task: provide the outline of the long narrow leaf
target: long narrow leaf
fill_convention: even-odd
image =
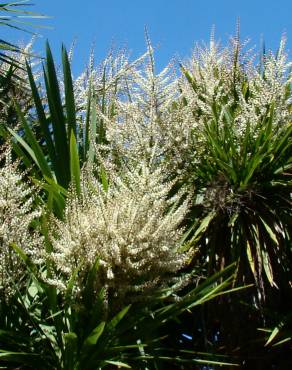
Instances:
[[[31,129],[19,107],[17,103],[15,103],[16,110],[20,119],[26,135],[26,137],[30,145],[31,149],[33,152],[32,158],[39,167],[45,176],[52,178],[53,176],[48,163],[43,152],[34,135]],[[9,130],[17,139],[22,145],[24,144],[24,140],[20,140],[21,138],[15,133],[11,130],[9,128]],[[30,154],[32,154],[31,152],[30,150]]]
[[[74,96],[74,92],[72,78],[70,65],[69,60],[67,53],[67,52],[64,46],[62,46],[62,56],[63,70],[64,78],[65,96],[65,100],[67,116],[68,131],[69,135],[71,131],[72,130],[75,136],[76,138],[77,136],[76,121],[76,112]]]
[[[73,130],[71,131],[70,144],[70,166],[71,180],[74,185],[75,185],[75,189],[78,196],[81,194],[80,177],[80,169],[79,156],[77,143],[75,137]]]
[[[41,127],[44,138],[47,145],[48,151],[54,167],[56,167],[56,154],[51,132],[48,123],[44,109],[37,89],[32,72],[31,68],[27,62],[26,61],[26,66],[30,84],[31,89],[38,117],[39,123]]]

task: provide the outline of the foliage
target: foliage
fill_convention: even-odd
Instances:
[[[189,151],[181,180],[197,190],[192,210],[193,233],[187,248],[193,247],[197,249],[195,265],[199,257],[209,274],[233,262],[237,262],[237,281],[243,283],[255,283],[255,289],[242,296],[244,303],[231,298],[230,310],[217,311],[222,326],[229,325],[229,330],[221,329],[223,341],[228,349],[242,348],[242,356],[249,356],[245,349],[248,343],[253,346],[255,355],[264,358],[264,339],[256,330],[256,325],[262,326],[263,319],[267,325],[276,325],[279,316],[286,315],[292,308],[286,304],[291,298],[291,107],[291,79],[290,64],[286,60],[283,39],[276,57],[271,53],[260,57],[260,65],[253,65],[253,59],[244,54],[238,37],[231,40],[231,47],[221,51],[211,38],[210,49],[199,49],[197,58],[190,61],[189,67],[181,66],[184,78],[181,83],[183,95],[182,102],[193,116],[194,126],[192,133],[193,139],[193,152]],[[240,311],[242,317],[253,318],[253,323],[242,328],[234,313]],[[275,357],[282,355],[275,351]],[[248,305],[248,311],[243,305]],[[252,366],[257,366],[255,360]],[[232,322],[230,317],[232,311]]]
[[[20,31],[31,32],[27,30],[27,26],[32,26],[37,27],[23,18],[31,19],[42,18],[46,18],[47,17],[32,12],[22,7],[26,7],[33,5],[28,3],[28,0],[18,0],[8,3],[0,3],[0,13],[2,14],[0,17],[0,25],[15,29]],[[9,64],[15,67],[18,63],[14,59],[12,56],[6,55],[5,51],[21,52],[20,48],[14,45],[7,41],[0,39],[0,59],[1,65],[3,62]]]
[[[0,120],[5,127],[15,128],[19,123],[19,118],[16,111],[14,102],[17,101],[23,113],[26,114],[32,109],[32,98],[27,74],[25,70],[25,58],[31,53],[32,45],[32,41],[24,47],[19,49],[19,53],[16,54],[12,52],[6,52],[6,56],[10,55],[14,58],[15,66],[13,66],[9,63],[3,62],[1,64],[0,84],[1,88],[0,93]],[[33,62],[34,66],[37,64],[37,60]],[[37,72],[35,69],[35,78],[37,78]]]
[[[25,63],[34,107],[27,111],[14,102],[20,124],[12,128],[2,121],[1,134],[9,143],[21,169],[25,171],[19,182],[30,176],[40,190],[36,197],[43,214],[32,217],[38,208],[32,207],[26,226],[28,234],[25,244],[12,235],[0,256],[12,253],[15,266],[27,266],[27,272],[21,271],[22,282],[11,279],[15,295],[1,302],[0,363],[23,367],[70,369],[128,367],[139,369],[188,369],[206,362],[215,367],[220,364],[259,367],[281,364],[282,352],[290,350],[291,278],[291,148],[291,63],[287,62],[283,38],[277,54],[263,52],[257,58],[243,47],[238,34],[225,49],[216,44],[212,35],[209,47],[197,47],[191,59],[180,64],[181,76],[177,76],[171,63],[161,73],[156,72],[154,51],[147,37],[147,52],[131,64],[125,52],[110,53],[100,66],[94,67],[92,57],[88,68],[76,79],[72,78],[69,55],[62,47],[62,77],[57,69],[48,42],[42,82],[35,74],[29,60]],[[181,334],[191,337],[187,350]],[[42,234],[35,246],[33,236],[35,232]],[[251,288],[241,291],[242,284]],[[3,165],[4,176],[8,169]],[[265,334],[258,332],[260,326]]]

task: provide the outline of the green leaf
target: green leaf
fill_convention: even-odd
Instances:
[[[260,217],[260,219],[262,223],[270,237],[277,246],[279,243],[277,239],[276,235],[272,230],[270,226],[264,221],[262,217]]]
[[[18,141],[10,140],[13,151],[14,152],[15,152],[18,157],[22,160],[26,168],[31,168],[32,164],[32,159],[30,155],[31,154],[26,153],[22,145],[20,145]],[[10,134],[14,136],[14,134],[8,130],[8,128],[3,125],[0,124],[0,136],[1,136],[6,140],[10,138]],[[30,151],[30,148],[27,144],[27,146]],[[31,153],[33,153],[32,150]]]
[[[54,145],[50,131],[48,122],[38,91],[36,86],[31,68],[27,62],[26,61],[26,66],[30,84],[31,89],[34,102],[38,117],[38,121],[42,130],[42,133],[44,136],[45,141],[47,146],[51,161],[52,161],[54,168],[56,168],[56,154]]]
[[[94,160],[95,152],[95,145],[97,130],[97,118],[96,103],[97,102],[93,101],[92,108],[89,132],[89,140],[88,159],[88,165],[93,164]]]
[[[276,347],[288,342],[289,341],[291,341],[292,339],[292,332],[290,332],[290,336],[283,339],[279,341],[274,344],[273,343],[273,347]]]
[[[70,145],[70,164],[71,180],[74,185],[75,185],[75,189],[78,196],[81,194],[80,177],[80,171],[79,156],[77,143],[75,137],[73,130],[71,130]]]
[[[11,362],[24,363],[28,364],[29,363],[35,363],[37,358],[40,358],[40,355],[36,354],[27,353],[23,352],[17,352],[2,350],[0,348],[0,359],[3,360]]]
[[[251,246],[248,240],[246,242],[246,248],[248,249],[246,249],[248,261],[252,272],[255,277],[256,275],[256,269],[255,262],[253,256],[252,249],[251,251]]]
[[[155,319],[162,322],[178,315],[195,306],[202,304],[215,297],[226,293],[226,289],[232,282],[234,278],[233,274],[230,276],[230,272],[234,270],[235,264],[233,263],[232,265],[228,266],[223,270],[215,274],[208,278],[202,283],[197,286],[197,287],[181,298],[179,302],[165,306],[155,313]]]
[[[106,360],[105,363],[107,363],[115,366],[119,368],[130,368],[132,367],[127,364],[119,361]]]
[[[132,305],[129,305],[125,307],[116,315],[115,315],[113,319],[109,322],[108,327],[111,330],[115,328],[128,312],[131,306]]]
[[[102,165],[100,167],[100,176],[102,184],[103,189],[106,193],[108,191],[109,185],[108,179],[106,171]]]
[[[66,288],[65,296],[65,300],[71,300],[72,297],[71,296],[74,286],[78,276],[78,274],[83,264],[83,261],[81,261],[79,265],[74,270],[70,277],[69,281]]]
[[[85,119],[85,127],[83,131],[83,162],[85,162],[87,158],[87,154],[89,149],[90,136],[90,132],[91,112],[92,92],[92,82],[90,77],[89,86],[89,90],[87,96],[86,114]]]
[[[247,169],[247,173],[241,184],[242,187],[246,187],[248,183],[252,177],[255,171],[256,171],[266,155],[267,154],[256,154],[250,161]]]
[[[205,232],[216,215],[216,214],[215,210],[214,212],[210,212],[202,221],[201,220],[199,226],[196,231],[190,242],[191,243],[196,243],[201,237],[201,235]]]
[[[30,145],[30,150],[23,139],[12,130],[10,128],[9,130],[13,135],[26,150],[29,150],[29,153],[44,175],[50,178],[53,177],[48,163],[41,148],[36,139],[34,134],[28,124],[17,103],[15,103],[15,107],[25,132],[26,137]]]
[[[68,130],[69,134],[72,130],[76,138],[77,137],[76,118],[76,112],[73,85],[71,71],[69,60],[66,49],[65,48],[63,44],[62,46],[62,54],[63,72],[64,76],[65,98],[66,109],[67,115]]]
[[[95,344],[99,341],[98,340],[102,334],[104,330],[106,323],[107,322],[103,321],[94,329],[86,339],[84,343],[84,345],[88,346],[97,345]]]
[[[77,333],[71,332],[67,333],[64,333],[64,340],[65,344],[64,353],[64,370],[70,370],[74,369],[75,361],[75,359],[77,352],[78,338],[76,334]]]
[[[46,47],[46,51],[47,61],[44,70],[44,76],[48,101],[52,122],[53,132],[56,151],[56,166],[56,175],[59,183],[66,188],[67,188],[70,181],[70,171],[69,148],[69,138],[70,132],[67,137],[66,123],[59,88],[57,75],[52,55],[48,41]]]
[[[23,249],[16,244],[15,243],[11,243],[10,245],[13,250],[14,250],[24,263],[31,272],[35,272],[37,271],[36,267],[29,257],[27,255],[23,250]]]
[[[264,270],[266,274],[268,280],[271,286],[276,286],[273,276],[273,272],[269,256],[268,252],[263,248],[261,250],[263,264]]]
[[[33,161],[38,167],[41,171],[41,166],[38,161],[33,150],[32,149],[15,131],[9,128],[6,129],[10,132],[10,133],[17,141],[27,152],[30,156]],[[16,153],[20,154],[22,151],[17,150]],[[16,149],[20,148],[18,144],[17,146]],[[30,164],[31,166],[31,161]],[[21,157],[22,159],[22,156]]]
[[[270,336],[265,344],[265,346],[268,346],[276,337],[279,333],[281,328],[280,329],[280,325],[279,327],[275,327],[272,332]]]
[[[33,182],[48,192],[48,197],[47,206],[50,211],[54,211],[59,218],[62,219],[64,210],[66,205],[65,200],[68,194],[67,190],[57,183],[56,183],[55,179],[51,179],[45,176],[44,177],[44,178],[46,182],[40,181],[36,180],[38,179],[33,179]]]
[[[94,292],[94,284],[96,277],[97,272],[99,268],[99,258],[96,258],[95,262],[88,273],[87,276],[83,292],[84,302],[85,300],[85,306],[89,308],[90,307],[94,304],[93,300],[97,298]]]

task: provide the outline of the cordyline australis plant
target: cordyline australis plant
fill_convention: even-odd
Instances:
[[[147,166],[141,165],[134,169],[122,171],[120,175],[114,176],[109,187],[103,188],[93,176],[91,167],[84,175],[82,190],[79,197],[73,192],[68,201],[63,222],[55,219],[55,225],[51,231],[52,250],[48,257],[51,260],[56,272],[49,282],[62,290],[66,290],[68,279],[73,271],[77,271],[75,290],[76,297],[82,296],[85,278],[96,263],[98,267],[93,286],[94,291],[98,292],[104,289],[107,296],[108,304],[107,310],[112,313],[125,305],[138,300],[149,299],[156,290],[166,286],[180,269],[186,265],[189,256],[179,253],[178,246],[183,231],[180,227],[188,208],[188,200],[181,201],[182,193],[171,198],[167,198],[173,182],[165,182],[160,170],[151,171]]]
[[[185,79],[180,82],[184,103],[192,116],[194,125],[192,131],[195,143],[193,155],[187,159],[186,167],[190,171],[185,181],[193,184],[197,190],[198,197],[194,208],[200,216],[191,244],[200,245],[203,258],[207,255],[210,272],[233,261],[238,261],[238,279],[245,282],[254,279],[258,290],[258,296],[263,300],[269,286],[276,287],[285,286],[290,281],[287,277],[291,271],[291,181],[292,177],[291,149],[291,71],[284,51],[285,39],[282,40],[276,57],[271,53],[261,55],[260,65],[255,65],[254,58],[244,53],[238,38],[234,38],[229,48],[220,49],[212,38],[209,49],[197,49],[192,60],[182,69]]]

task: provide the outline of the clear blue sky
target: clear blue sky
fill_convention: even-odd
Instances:
[[[52,30],[40,30],[44,37],[38,40],[35,47],[40,53],[44,48],[45,38],[49,39],[55,55],[59,54],[62,41],[69,48],[73,40],[77,39],[73,62],[73,70],[76,74],[80,72],[88,59],[90,47],[95,42],[96,60],[101,60],[106,54],[113,42],[117,46],[127,46],[132,52],[133,58],[145,52],[144,26],[146,26],[154,46],[159,46],[156,59],[160,69],[168,62],[170,58],[178,54],[182,57],[189,55],[193,46],[196,41],[209,41],[211,27],[215,25],[216,37],[224,43],[230,34],[235,32],[237,18],[240,18],[242,38],[251,37],[251,45],[260,44],[260,39],[264,39],[267,47],[276,50],[282,33],[286,32],[288,39],[288,49],[292,49],[292,0],[245,0],[239,1],[233,0],[211,0],[207,1],[195,0],[96,0],[88,1],[70,0],[31,0],[35,5],[31,10],[52,16],[50,20],[41,20],[40,23],[52,26]],[[16,31],[10,31],[9,35],[15,40]],[[18,39],[24,36],[18,33]]]

